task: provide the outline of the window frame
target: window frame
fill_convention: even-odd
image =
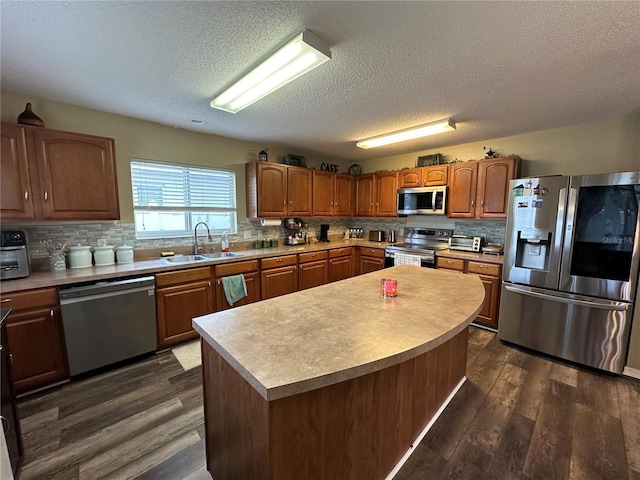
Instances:
[[[237,233],[238,218],[237,209],[237,175],[235,170],[231,169],[144,159],[130,157],[130,168],[135,237],[142,240],[166,238],[178,238],[191,237],[196,224],[201,221],[205,221],[210,227],[211,235],[220,235],[224,232],[231,234]],[[147,189],[160,188],[154,195],[149,193],[140,191],[145,185],[140,182],[141,175],[134,172],[136,168],[145,168],[143,167],[176,169],[176,174],[181,173],[182,180],[168,186],[167,200],[175,203],[168,205],[148,205],[150,197],[158,198],[163,195],[162,187],[157,187],[162,181],[161,175],[151,179],[156,181],[156,186],[151,181],[146,187]],[[204,192],[207,185],[202,180],[216,173],[222,173],[222,179],[226,175],[230,181],[224,188],[215,189],[211,186],[212,191],[225,195],[224,190],[229,189],[231,193],[227,197],[232,203],[228,206],[214,206],[176,205],[175,200],[181,196],[186,199],[184,203],[193,202],[192,197],[199,197],[211,201],[213,196],[209,197]],[[140,222],[145,214],[155,215],[155,223],[160,224],[164,222],[184,222],[184,228],[160,229],[145,230]],[[222,221],[227,223],[222,226],[216,226],[215,216],[222,214],[230,217]],[[141,196],[145,196],[147,205],[138,205]],[[200,190],[192,185],[197,184]],[[177,217],[172,220],[170,216]],[[178,186],[182,183],[182,189]]]

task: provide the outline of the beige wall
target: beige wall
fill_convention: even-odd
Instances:
[[[640,169],[640,111],[625,117],[619,117],[598,122],[553,129],[471,143],[402,155],[384,157],[362,163],[363,171],[368,172],[385,169],[389,170],[415,166],[418,156],[441,152],[448,162],[456,158],[464,161],[484,158],[483,146],[491,147],[501,155],[517,154],[525,161],[522,170],[522,176],[532,176],[556,174],[573,175],[617,172],[636,170]]]
[[[265,147],[269,148],[269,161],[281,161],[281,157],[290,153],[304,155],[310,167],[319,167],[321,162],[337,163],[341,162],[284,146],[260,144],[213,135],[199,133],[145,121],[10,92],[1,91],[1,118],[3,122],[16,123],[18,115],[24,110],[27,102],[31,102],[34,113],[44,120],[48,128],[115,138],[119,196],[122,222],[133,223],[133,211],[129,161],[134,158],[234,169],[237,173],[238,219],[242,221],[245,217],[245,195],[244,164],[257,158],[257,153]]]

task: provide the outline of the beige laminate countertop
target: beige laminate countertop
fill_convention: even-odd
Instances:
[[[479,262],[503,265],[504,259],[504,255],[495,255],[479,253],[460,251],[450,250],[446,250],[436,251],[436,257],[442,257],[455,258],[465,260],[479,261]]]
[[[84,282],[114,279],[132,276],[151,275],[156,273],[167,272],[220,264],[292,254],[333,249],[350,246],[358,246],[382,248],[390,244],[385,242],[372,242],[360,239],[350,239],[322,243],[322,242],[292,246],[285,245],[277,247],[260,249],[240,250],[233,252],[243,254],[239,257],[236,257],[190,263],[172,264],[160,259],[138,261],[127,264],[117,264],[106,266],[95,266],[84,268],[70,269],[60,272],[32,272],[28,278],[1,281],[0,286],[0,292],[5,293]]]
[[[312,390],[368,374],[415,357],[442,344],[466,328],[479,312],[485,295],[482,283],[477,276],[454,276],[446,271],[401,265],[248,305],[195,318],[192,324],[202,337],[268,401]],[[380,278],[395,278],[398,282],[398,297],[383,300],[379,295]]]

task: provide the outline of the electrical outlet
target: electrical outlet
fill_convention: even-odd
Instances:
[[[251,231],[244,231],[244,239],[250,239],[251,237]]]
[[[258,239],[262,239],[263,232],[262,230],[258,230],[257,233],[257,235]]]

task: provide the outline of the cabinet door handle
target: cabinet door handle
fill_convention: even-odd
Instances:
[[[473,200],[472,199],[471,204],[472,207],[475,206],[475,200]]]
[[[481,200],[481,207],[485,206],[484,205],[484,200]]]
[[[47,201],[48,199],[48,192],[45,191],[44,194],[44,200]]]
[[[1,303],[6,303],[11,301],[11,298],[6,298],[8,299],[2,299],[0,302]]]
[[[221,280],[217,280],[217,285],[220,286],[221,284]]]
[[[50,315],[53,319],[54,315],[54,310],[52,309],[50,309]]]
[[[25,191],[24,196],[24,200],[27,201],[29,197],[29,192],[27,191]]]
[[[448,265],[452,265],[453,263],[454,262],[450,260],[446,260],[446,262]]]
[[[212,286],[210,280],[208,283],[209,288],[210,287]]]
[[[300,272],[301,271],[303,270],[303,266],[301,264],[299,267]]]
[[[282,262],[284,260],[280,259],[275,260],[278,262]]]

